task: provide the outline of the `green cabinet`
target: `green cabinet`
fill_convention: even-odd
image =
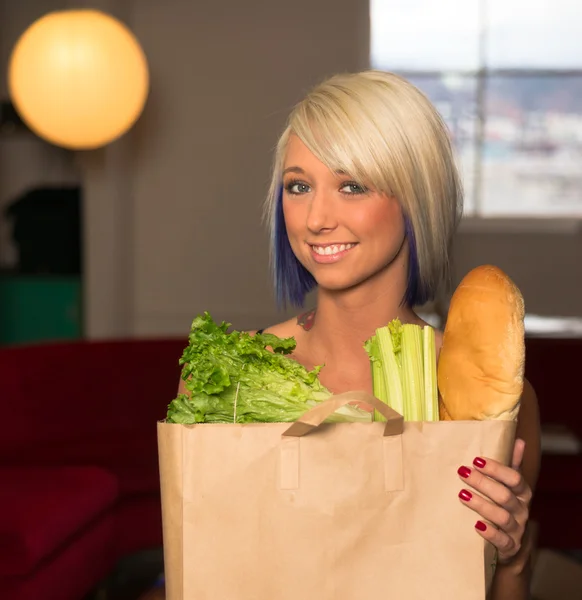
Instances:
[[[82,293],[81,278],[77,276],[49,276],[6,274],[0,274],[0,345],[16,344],[63,340],[78,339],[82,337]]]

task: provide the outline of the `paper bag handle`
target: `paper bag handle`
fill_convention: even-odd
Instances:
[[[403,433],[404,423],[403,416],[375,397],[364,392],[350,392],[336,395],[335,395],[306,412],[283,433],[283,436],[298,437],[302,437],[320,426],[330,416],[338,409],[347,404],[355,401],[368,403],[386,418],[386,423],[383,436],[389,436],[400,435]]]

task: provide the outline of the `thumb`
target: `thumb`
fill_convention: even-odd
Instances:
[[[517,438],[514,445],[513,454],[511,464],[512,469],[518,470],[521,466],[523,459],[526,444],[524,440],[520,438]]]

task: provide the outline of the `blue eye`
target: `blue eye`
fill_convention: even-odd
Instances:
[[[367,190],[362,186],[354,182],[348,182],[343,184],[340,190],[342,193],[354,195],[366,193]]]
[[[310,186],[300,181],[293,180],[289,182],[285,185],[285,190],[290,194],[299,195],[307,193],[310,191]]]

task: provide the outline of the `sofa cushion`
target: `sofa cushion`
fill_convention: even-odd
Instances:
[[[36,448],[42,448],[46,451],[45,464],[51,459],[53,464],[69,464],[52,444],[67,448],[78,464],[104,464],[81,454],[85,447],[91,454],[111,456],[104,439],[117,441],[127,458],[140,459],[133,443],[134,438],[143,436],[149,443],[148,455],[157,460],[156,421],[165,417],[168,403],[175,397],[180,375],[179,359],[188,340],[79,341],[0,348],[0,419],[11,424],[0,436],[0,464],[12,466],[36,460]]]
[[[115,512],[116,522],[116,555],[121,556],[130,555],[146,548],[152,548],[163,547],[163,536],[161,502],[160,493],[147,495],[143,494],[138,497],[126,497],[116,504]]]
[[[541,465],[539,478],[534,499],[535,503],[535,496],[541,493],[562,494],[572,497],[576,495],[582,496],[582,455],[549,455],[543,454],[541,460]]]
[[[77,600],[96,597],[93,593],[114,569],[117,557],[111,543],[115,533],[115,515],[109,510],[73,541],[41,563],[32,575],[8,577],[2,577],[0,597],[4,600]]]
[[[118,496],[118,483],[114,475],[98,467],[89,466],[85,467],[16,468],[0,466],[0,576],[13,576],[26,574],[36,567],[40,561],[87,527],[114,504]]]
[[[71,466],[98,465],[115,475],[118,481],[121,496],[146,493],[159,493],[160,485],[157,445],[156,421],[150,423],[151,435],[147,435],[143,432],[137,431],[132,435],[124,435],[123,439],[109,435],[86,435],[74,444],[67,440],[28,446],[25,453],[11,466],[27,467],[49,467],[56,464],[65,464]],[[2,463],[0,458],[0,468],[2,468]]]

